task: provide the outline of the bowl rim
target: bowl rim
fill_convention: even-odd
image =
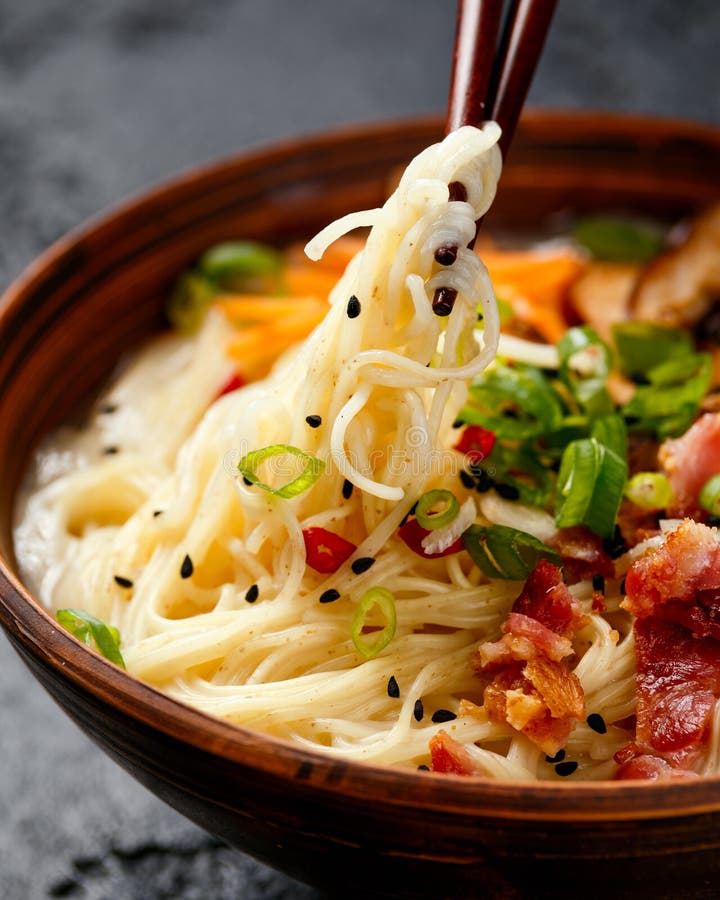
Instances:
[[[302,781],[314,790],[373,803],[500,819],[590,821],[629,819],[639,820],[694,815],[720,810],[720,775],[664,782],[590,781],[545,782],[496,780],[470,776],[446,775],[442,778],[426,773],[344,758],[308,748],[216,718],[177,701],[113,665],[63,629],[24,586],[10,561],[0,552],[0,621],[15,641],[80,688],[144,726],[205,753],[276,778]],[[110,205],[55,241],[18,275],[0,297],[0,336],[7,316],[48,268],[94,231],[134,213],[177,190],[231,171],[238,165],[268,163],[303,149],[326,148],[352,140],[441,132],[441,118],[435,114],[386,121],[346,125],[251,148],[183,169],[179,173],[132,194],[129,199]],[[695,139],[720,149],[720,125],[637,114],[549,109],[528,110],[522,120],[528,132],[573,126],[579,133],[589,126],[608,135],[637,137],[639,132],[654,138]]]

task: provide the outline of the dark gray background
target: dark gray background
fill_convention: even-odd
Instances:
[[[48,243],[87,216],[179,168],[259,142],[341,123],[441,110],[446,99],[455,5],[449,0],[37,0],[0,0],[0,282],[4,285]],[[22,667],[5,640],[0,640],[0,893],[4,900],[66,896],[91,900],[259,900],[263,898],[316,898],[318,894],[226,849],[160,803],[110,762],[60,713]],[[534,104],[654,112],[720,123],[720,4],[715,0],[562,0],[532,95]]]

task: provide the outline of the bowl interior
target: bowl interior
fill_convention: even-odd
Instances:
[[[216,766],[226,765],[227,782],[242,790],[237,771],[249,777],[261,770],[301,786],[306,803],[317,803],[317,794],[352,797],[360,816],[364,797],[472,817],[492,811],[510,821],[550,815],[607,821],[720,809],[720,781],[651,788],[647,785],[536,786],[519,796],[515,785],[469,785],[461,779],[418,779],[411,773],[379,772],[326,759],[226,725],[189,710],[126,677],[58,631],[23,589],[15,570],[11,535],[13,502],[30,455],[38,440],[87,401],[123,354],[162,326],[162,303],[175,276],[213,242],[234,237],[251,237],[279,244],[306,237],[341,214],[382,204],[392,171],[441,134],[439,119],[345,130],[248,154],[190,172],[105,215],[55,244],[12,285],[0,303],[0,587],[0,620],[39,678],[92,736],[111,751],[156,791],[183,809],[177,794],[179,754],[193,760],[195,771],[182,785],[186,795],[201,793],[203,759],[187,752],[211,753]],[[496,204],[487,220],[491,227],[538,229],[556,214],[630,210],[673,221],[720,197],[720,130],[679,123],[585,114],[533,113],[523,120],[504,172]],[[128,734],[146,742],[142,758],[135,754]],[[174,763],[159,762],[163,745]],[[207,806],[191,815],[202,822]]]

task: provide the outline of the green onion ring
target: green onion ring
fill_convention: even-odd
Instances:
[[[319,458],[290,445],[280,444],[269,446],[253,451],[242,458],[238,464],[238,468],[243,477],[258,487],[276,496],[287,499],[297,496],[309,488],[317,481],[324,471],[325,463]],[[279,488],[274,488],[260,481],[256,473],[257,467],[267,459],[285,454],[289,454],[305,460],[305,468],[297,477]]]
[[[423,528],[430,530],[440,529],[450,524],[456,518],[460,511],[460,505],[454,494],[447,490],[440,489],[429,491],[422,495],[417,503],[415,514],[416,519]],[[440,504],[444,504],[445,508],[435,513],[431,512],[432,508]]]
[[[394,595],[389,590],[379,587],[372,587],[363,596],[353,617],[351,625],[351,635],[354,646],[367,659],[374,657],[382,651],[390,642],[395,634],[397,623]],[[369,613],[376,605],[385,618],[386,624],[382,630],[363,636],[362,631]]]
[[[720,514],[720,474],[716,474],[709,479],[703,486],[699,494],[699,503],[702,508],[712,515],[716,516]]]

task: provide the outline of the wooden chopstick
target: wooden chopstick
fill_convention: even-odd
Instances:
[[[486,107],[493,75],[495,48],[499,31],[502,12],[503,0],[460,0],[458,6],[455,48],[446,126],[447,134],[466,124],[478,124],[488,118]]]
[[[504,0],[459,0],[455,50],[446,128],[448,132],[466,124],[479,125],[485,120],[494,119],[502,129],[500,148],[506,154],[543,48],[557,0],[512,0],[499,43],[497,38]]]

